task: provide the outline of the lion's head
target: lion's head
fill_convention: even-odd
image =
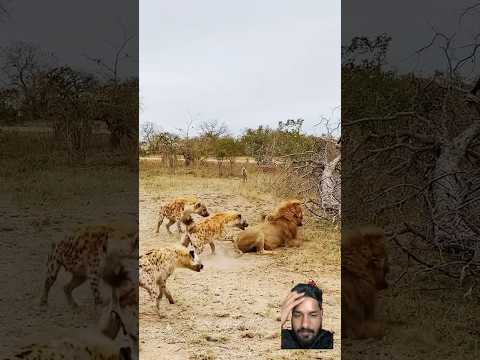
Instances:
[[[382,290],[388,287],[386,276],[389,270],[388,258],[385,247],[385,238],[383,230],[377,227],[369,225],[345,232],[342,237],[342,258],[345,254],[345,260],[344,264],[347,270],[362,278],[370,280],[377,290]]]
[[[291,222],[295,223],[298,227],[303,225],[303,211],[301,206],[302,202],[298,200],[294,199],[295,200],[288,200],[283,202],[269,215],[264,218],[268,221],[274,221],[279,219],[284,218]]]

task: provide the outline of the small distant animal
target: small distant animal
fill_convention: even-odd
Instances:
[[[243,182],[247,182],[248,176],[247,170],[246,170],[245,166],[243,166],[241,171],[242,173],[242,178]]]

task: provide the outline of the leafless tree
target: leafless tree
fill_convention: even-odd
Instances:
[[[343,127],[348,134],[342,144],[349,166],[342,174],[343,180],[349,184],[343,209],[350,211],[344,218],[384,222],[388,235],[407,255],[429,271],[436,271],[463,282],[468,279],[480,278],[480,229],[479,224],[480,183],[480,78],[472,84],[466,80],[465,71],[467,63],[475,58],[480,44],[474,43],[457,47],[455,36],[435,32],[431,42],[419,51],[438,45],[445,59],[446,69],[429,77],[412,79],[415,95],[411,107],[402,111],[396,111],[386,115],[344,120]],[[463,55],[458,52],[461,47],[465,51]],[[474,282],[467,291],[471,292]]]
[[[2,21],[10,18],[10,15],[9,2],[12,2],[7,0],[8,1],[2,0],[4,1],[0,1],[0,21]]]
[[[20,100],[23,104],[23,106],[31,120],[35,119],[38,115],[39,108],[45,90],[44,81],[46,72],[55,67],[57,60],[53,54],[47,52],[32,44],[24,42],[17,42],[0,49],[1,52],[2,62],[0,70],[2,73],[6,87],[18,90]]]
[[[339,224],[341,217],[341,175],[340,177],[341,165],[340,144],[339,139],[333,135],[339,128],[339,122],[335,122],[325,116],[321,118],[319,125],[322,125],[327,133],[319,139],[315,150],[281,156],[284,160],[282,174],[279,182],[288,181],[295,178],[294,186],[299,194],[305,198],[305,206],[312,215],[319,219],[324,219]]]
[[[116,43],[108,43],[113,51],[113,55],[112,59],[107,60],[103,58],[97,57],[93,57],[88,55],[84,55],[86,59],[87,59],[96,64],[99,68],[101,73],[107,80],[111,81],[115,84],[117,84],[119,79],[120,69],[120,65],[122,60],[135,60],[132,55],[126,51],[128,44],[137,36],[130,34],[129,36],[127,29],[123,24],[119,22],[119,26],[121,30],[122,34],[121,40]]]
[[[227,133],[227,127],[225,123],[219,123],[218,120],[206,120],[208,121],[203,121],[200,125],[200,131],[201,129],[200,135],[203,136],[210,138],[217,138]]]

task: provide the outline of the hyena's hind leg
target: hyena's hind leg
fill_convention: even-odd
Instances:
[[[44,286],[44,290],[40,302],[41,305],[47,305],[49,292],[56,280],[61,266],[62,265],[59,259],[54,259],[56,248],[55,245],[52,249],[52,253],[49,256],[47,264],[47,272],[45,281]]]
[[[150,274],[149,274],[144,270],[140,267],[139,276],[139,287],[140,287],[146,290],[149,296],[152,301],[156,301],[157,299],[158,294],[155,290],[155,282]]]

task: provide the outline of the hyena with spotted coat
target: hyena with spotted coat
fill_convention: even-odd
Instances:
[[[187,226],[187,232],[183,237],[181,242],[184,247],[191,243],[200,255],[203,251],[204,247],[209,244],[213,255],[215,252],[215,248],[214,241],[222,239],[225,235],[227,227],[235,227],[243,230],[249,225],[239,212],[231,211],[214,214],[209,218],[195,224],[188,212],[183,213],[182,222]]]
[[[200,272],[203,267],[200,259],[193,246],[184,247],[176,245],[177,246],[167,247],[159,249],[150,250],[139,258],[139,286],[145,289],[148,293],[152,300],[156,302],[156,306],[159,311],[159,305],[164,293],[171,304],[175,304],[173,298],[166,287],[166,282],[170,275],[174,272],[175,268],[187,268],[196,272]]]
[[[203,217],[208,217],[209,213],[206,207],[198,198],[194,197],[186,197],[184,198],[177,198],[161,206],[159,213],[159,217],[156,229],[156,233],[158,233],[164,219],[166,218],[170,221],[166,224],[166,228],[169,233],[172,234],[170,227],[176,223],[179,234],[183,232],[181,228],[181,218],[184,211],[188,210],[199,215]]]
[[[135,253],[138,247],[138,233],[130,232],[121,236],[118,229],[114,226],[108,225],[92,225],[78,230],[71,235],[60,241],[53,243],[47,262],[47,271],[44,289],[41,299],[41,305],[47,305],[49,292],[56,280],[61,267],[72,274],[71,281],[63,287],[69,305],[75,308],[79,305],[73,300],[72,291],[88,280],[94,297],[94,301],[95,305],[102,304],[99,288],[99,283],[104,275],[103,272],[111,254],[118,258],[135,256]],[[116,246],[123,239],[127,245],[123,250],[118,250],[122,247]],[[116,248],[114,253],[109,252],[109,239],[111,248]]]

